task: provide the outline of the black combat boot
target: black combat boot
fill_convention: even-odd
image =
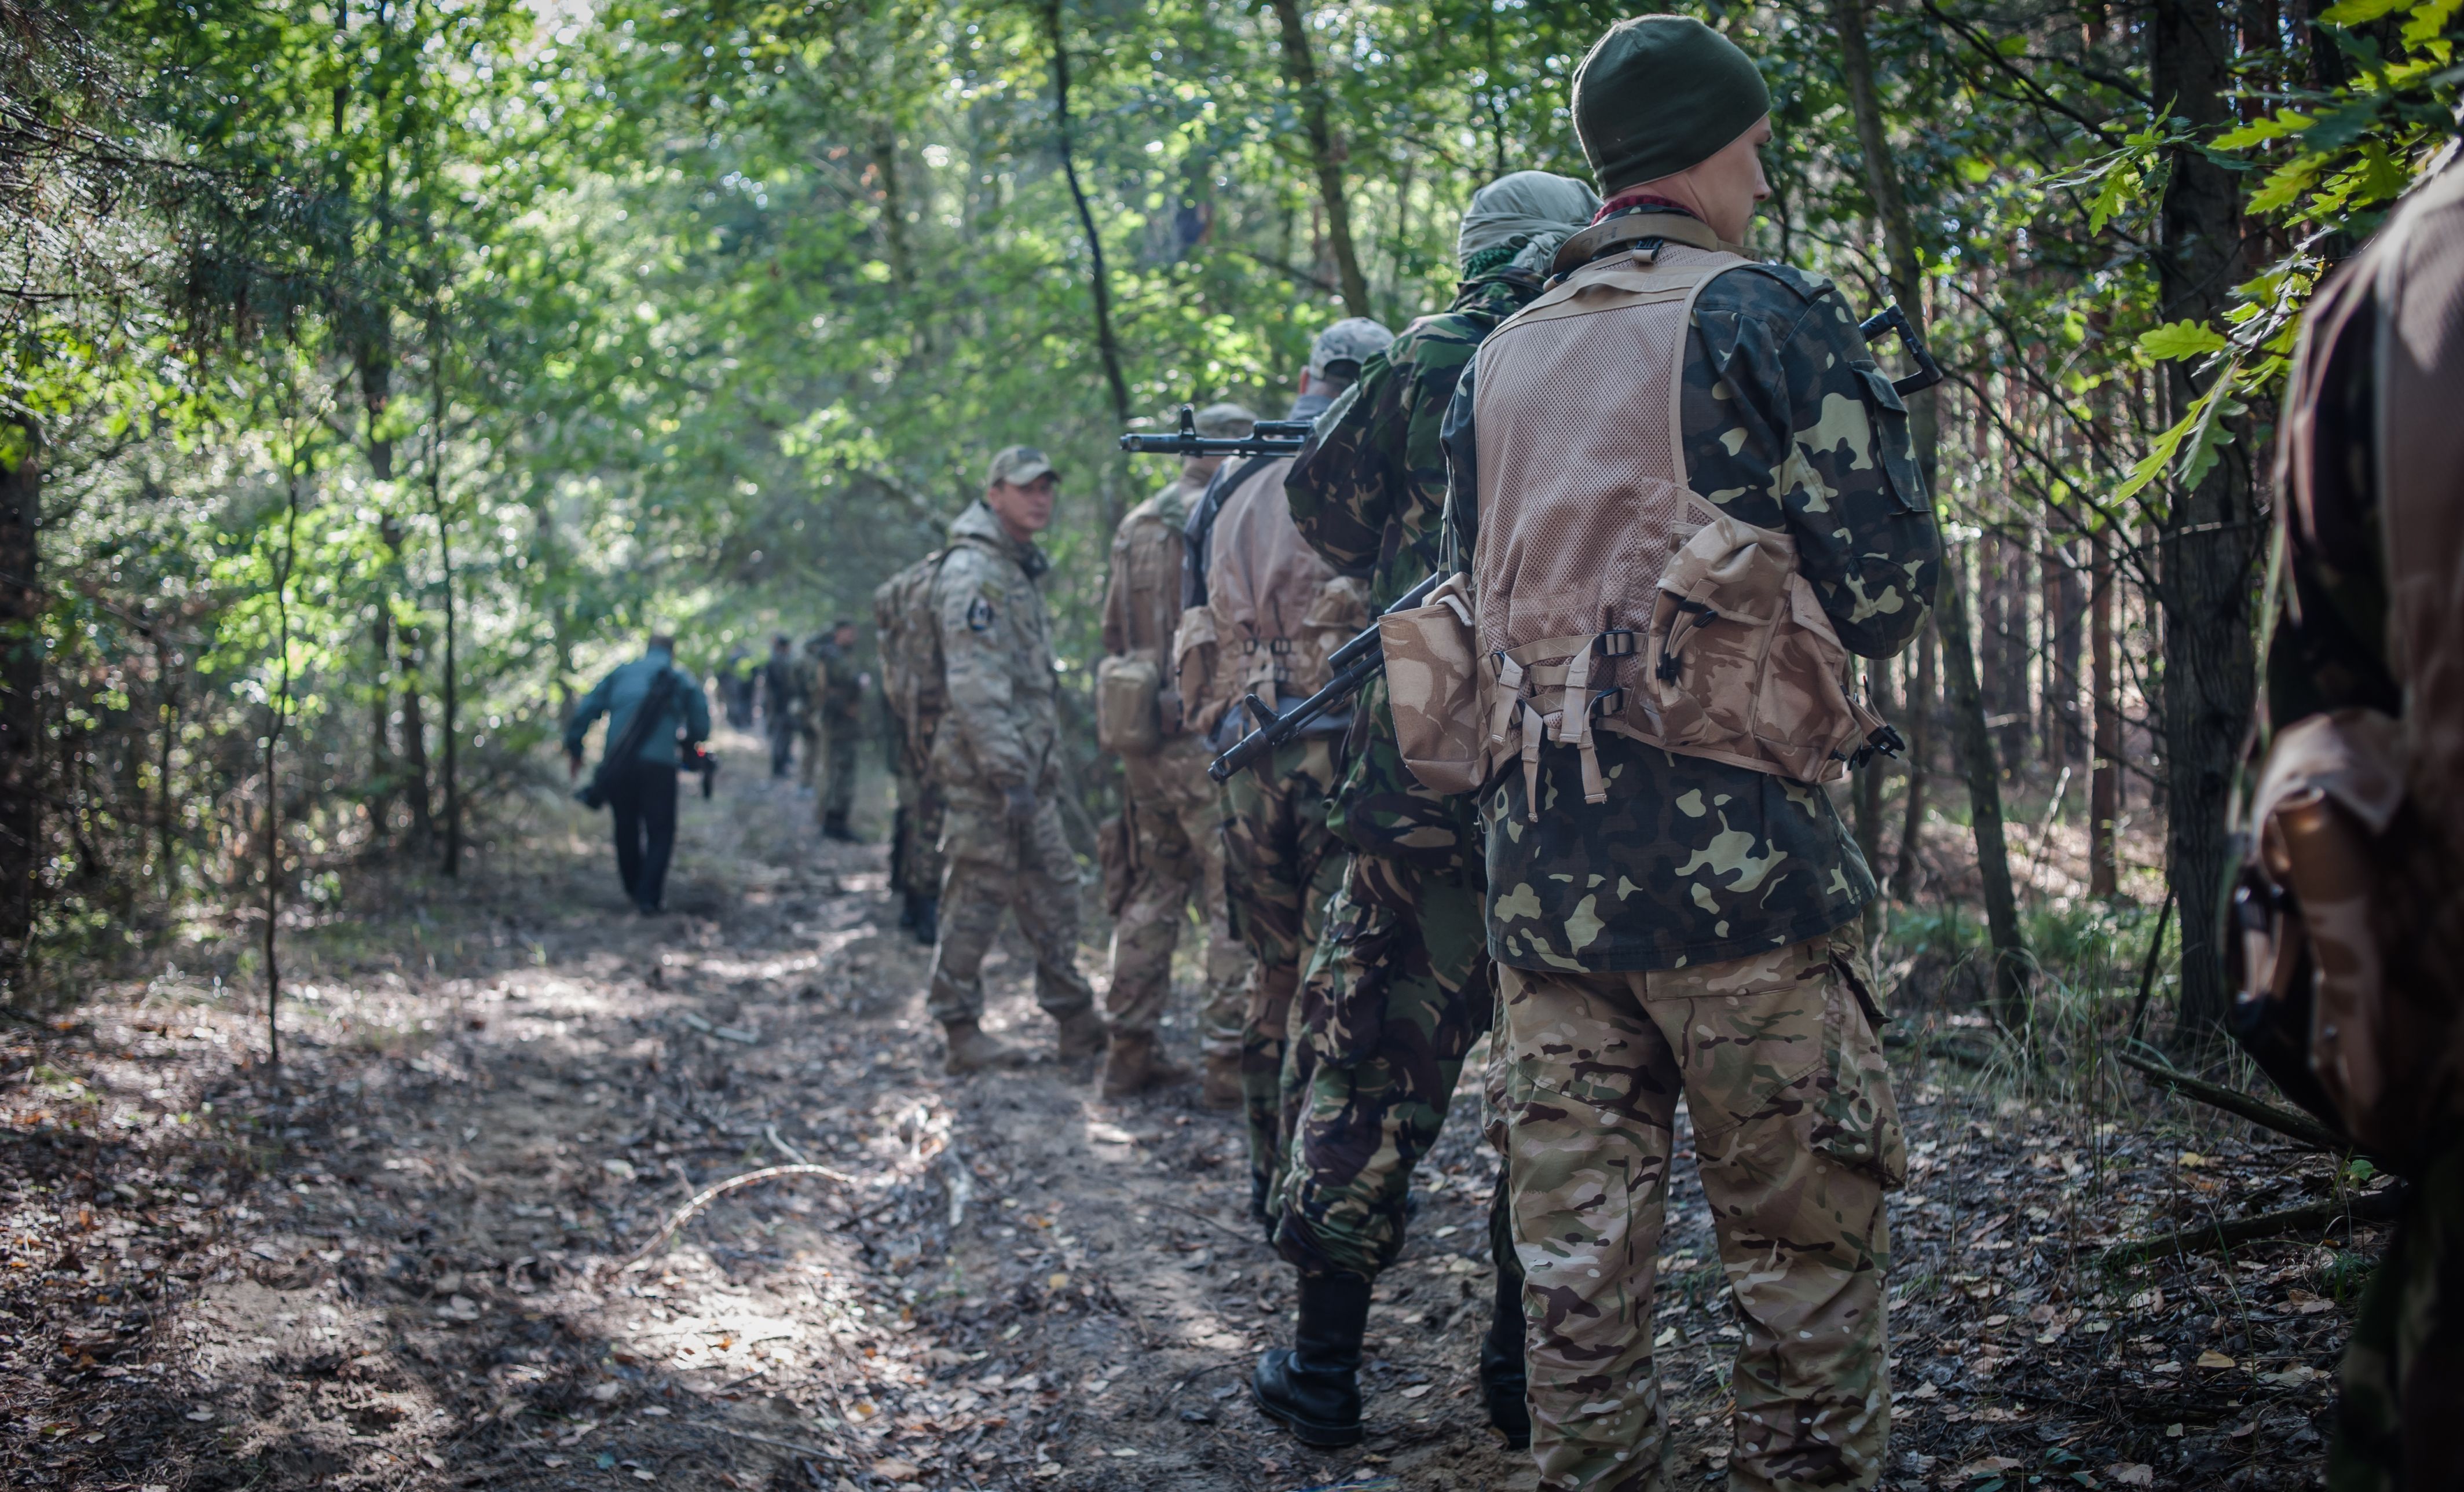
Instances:
[[[1529,1449],[1530,1435],[1524,1335],[1525,1326],[1519,1278],[1511,1282],[1500,1271],[1491,1321],[1479,1351],[1479,1377],[1491,1425],[1502,1432],[1510,1449]]]
[[[1253,1396],[1264,1413],[1288,1426],[1303,1443],[1319,1448],[1340,1448],[1359,1443],[1363,1437],[1356,1374],[1362,1359],[1362,1343],[1370,1302],[1371,1281],[1352,1273],[1301,1276],[1294,1347],[1267,1350],[1259,1360],[1252,1378]]]

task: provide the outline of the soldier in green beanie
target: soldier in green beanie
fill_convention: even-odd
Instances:
[[[1487,336],[1458,383],[1446,419],[1448,568],[1470,572],[1481,657],[1498,659],[1494,773],[1477,798],[1487,871],[1484,921],[1500,985],[1510,1222],[1525,1273],[1529,1421],[1541,1492],[1658,1492],[1669,1485],[1651,1307],[1682,1093],[1740,1322],[1727,1492],[1872,1488],[1881,1476],[1888,1431],[1885,1192],[1903,1182],[1905,1159],[1857,925],[1875,880],[1825,791],[1866,729],[1844,691],[1851,653],[1886,658],[1925,622],[1942,552],[1899,400],[1834,286],[1816,275],[1747,258],[1739,247],[1768,188],[1757,151],[1771,137],[1769,94],[1749,58],[1700,20],[1657,14],[1618,22],[1587,55],[1573,84],[1575,127],[1608,202],[1554,256],[1552,287]],[[1752,726],[1725,726],[1739,696],[1759,700]]]

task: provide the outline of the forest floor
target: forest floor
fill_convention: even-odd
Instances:
[[[1086,1064],[948,1080],[921,997],[928,954],[897,931],[881,849],[821,844],[796,788],[739,771],[687,803],[668,917],[635,919],[617,891],[599,820],[559,802],[462,882],[366,883],[289,931],[283,1065],[266,1066],[260,976],[228,953],[256,934],[239,923],[141,980],[99,984],[55,1021],[0,1027],[0,1466],[9,1485],[109,1489],[493,1487],[1287,1489],[1336,1484],[1449,1492],[1530,1488],[1534,1475],[1485,1425],[1472,1373],[1491,1284],[1484,1221],[1496,1164],[1480,1141],[1475,1081],[1421,1178],[1413,1243],[1375,1294],[1364,1447],[1321,1456],[1278,1434],[1244,1398],[1251,1359],[1288,1333],[1292,1276],[1247,1225],[1239,1126],[1179,1093],[1105,1104]],[[1897,1075],[1914,1163],[1892,1205],[1895,1424],[1885,1486],[1986,1492],[2027,1485],[2291,1488],[2320,1485],[2335,1363],[2378,1236],[2367,1227],[2100,1271],[2102,1245],[2329,1195],[2333,1161],[2138,1093],[2091,1111],[1915,1060]],[[1732,1322],[1705,1204],[1681,1135],[1656,1342],[1672,1424],[1672,1485],[1712,1486],[1724,1478]],[[989,1025],[1049,1054],[1052,1027],[1030,1002],[1023,945],[1005,944],[990,968]],[[622,1264],[698,1188],[798,1156],[839,1174],[768,1180],[719,1199],[638,1268]],[[1963,1041],[1975,1014],[1901,1011],[1901,1020]],[[1194,1057],[1188,1001],[1167,1036]]]

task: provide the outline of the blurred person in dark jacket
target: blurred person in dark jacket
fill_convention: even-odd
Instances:
[[[608,718],[599,782],[613,820],[619,872],[626,893],[644,916],[660,912],[676,824],[680,745],[696,744],[708,738],[712,725],[706,694],[690,673],[674,665],[672,635],[652,634],[642,657],[612,669],[576,706],[562,736],[570,777],[580,777],[587,730],[603,713]],[[637,722],[647,702],[655,712]]]

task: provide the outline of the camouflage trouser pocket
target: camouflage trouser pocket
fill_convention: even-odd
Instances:
[[[1404,932],[1403,918],[1393,909],[1356,899],[1347,884],[1331,905],[1319,953],[1311,963],[1302,999],[1301,1036],[1323,1064],[1340,1068],[1353,1066],[1377,1053],[1382,1042],[1386,994]]]
[[[1904,1141],[1878,1030],[1881,1019],[1852,922],[1834,933],[1830,941],[1830,976],[1825,981],[1822,1068],[1816,1075],[1815,1095],[1804,1117],[1811,1123],[1813,1148],[1876,1176],[1888,1191],[1904,1185],[1906,1171]]]

